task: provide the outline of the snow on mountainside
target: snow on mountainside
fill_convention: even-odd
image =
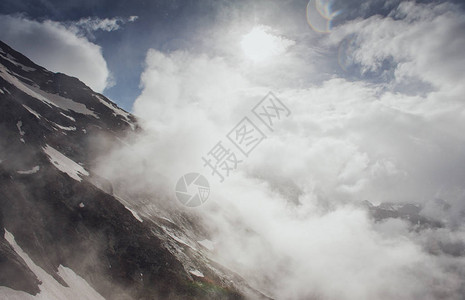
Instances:
[[[135,117],[121,109],[102,95],[94,92],[79,80],[59,73],[53,73],[37,65],[0,41],[0,297],[15,299],[50,299],[54,297],[60,299],[188,299],[260,299],[265,297],[250,287],[242,278],[211,260],[208,253],[214,250],[214,245],[192,217],[179,213],[173,214],[154,204],[144,211],[138,211],[131,200],[114,195],[111,183],[91,171],[99,155],[112,147],[117,147],[128,133],[140,130]]]
[[[5,238],[13,248],[16,253],[24,260],[29,268],[39,279],[43,283],[40,285],[41,291],[35,298],[24,292],[15,292],[3,287],[0,287],[0,296],[9,299],[15,298],[20,299],[44,299],[48,300],[75,299],[84,299],[89,300],[96,299],[104,299],[101,295],[96,292],[88,283],[78,276],[72,270],[60,265],[58,268],[58,275],[63,278],[68,286],[64,286],[56,280],[41,268],[34,263],[29,257],[17,244],[12,234],[5,229]]]

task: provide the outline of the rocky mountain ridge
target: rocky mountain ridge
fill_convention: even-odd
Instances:
[[[131,202],[113,194],[111,183],[93,173],[92,168],[98,155],[121,143],[127,134],[139,130],[136,118],[76,79],[63,74],[49,72],[0,41],[0,285],[0,296],[39,299],[94,299],[98,296],[107,299],[257,299],[267,298],[253,289],[238,275],[207,258],[211,242],[198,236],[195,221],[180,213],[174,221],[161,214],[139,215],[131,206]]]

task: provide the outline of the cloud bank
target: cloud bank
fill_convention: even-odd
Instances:
[[[465,176],[465,138],[459,128],[465,128],[464,78],[458,75],[465,62],[460,50],[465,41],[464,20],[459,8],[451,4],[417,4],[409,2],[400,4],[386,17],[375,16],[339,25],[329,34],[320,38],[320,47],[334,54],[333,61],[341,64],[341,53],[350,65],[345,71],[312,83],[296,85],[290,79],[305,75],[316,79],[322,73],[332,71],[313,68],[321,54],[313,51],[314,45],[297,43],[280,60],[270,61],[267,65],[252,66],[241,59],[241,54],[228,48],[218,52],[225,55],[203,54],[180,51],[167,54],[154,49],[148,51],[145,70],[141,78],[143,92],[134,104],[134,112],[142,119],[143,133],[106,156],[97,170],[133,199],[145,199],[139,209],[143,211],[153,204],[167,206],[173,210],[173,218],[180,211],[200,217],[215,244],[214,259],[237,271],[261,290],[279,299],[463,299],[465,292],[464,238],[465,190],[462,183]],[[202,166],[201,157],[237,123],[271,89],[292,111],[291,117],[282,121],[226,181],[220,184],[215,176],[208,176],[213,191],[206,204],[195,210],[187,210],[175,201],[173,189],[177,179],[185,173],[196,171],[209,175],[209,170]],[[422,215],[443,222],[443,228],[420,228],[398,218],[375,222],[360,204],[363,199],[374,203],[399,202],[419,203]],[[454,256],[445,245],[456,245]],[[449,209],[441,208],[437,203],[448,203]],[[336,49],[346,44],[342,52]]]

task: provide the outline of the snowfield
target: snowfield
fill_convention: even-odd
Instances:
[[[88,176],[89,174],[84,168],[58,151],[52,147],[48,145],[43,149],[44,151],[49,157],[50,162],[58,169],[63,172],[67,174],[72,178],[80,182],[83,179],[79,176]]]
[[[92,116],[98,119],[99,118],[93,111],[88,109],[84,104],[76,102],[70,99],[61,96],[57,94],[51,94],[44,91],[37,87],[30,85],[26,84],[19,80],[16,76],[21,76],[13,73],[15,76],[12,75],[4,66],[0,65],[0,76],[5,80],[16,87],[20,90],[28,95],[41,101],[50,107],[58,107],[62,109],[67,111],[71,110],[77,113],[88,115]]]
[[[32,259],[21,248],[16,242],[14,236],[5,229],[5,238],[10,244],[18,255],[23,259],[29,268],[37,277],[42,282],[39,286],[41,292],[34,296],[33,296],[25,292],[15,290],[5,287],[0,287],[0,299],[20,299],[61,300],[65,299],[70,300],[104,300],[104,298],[89,285],[84,279],[79,276],[72,270],[61,265],[58,268],[58,275],[67,283],[69,287],[63,286],[44,270],[40,267],[36,265]]]

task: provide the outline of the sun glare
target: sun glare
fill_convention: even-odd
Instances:
[[[265,27],[260,26],[254,28],[248,33],[242,37],[241,44],[242,49],[246,57],[251,60],[255,62],[261,62],[267,60],[276,55],[284,52],[285,48],[282,44],[282,39],[270,33],[268,33]]]

